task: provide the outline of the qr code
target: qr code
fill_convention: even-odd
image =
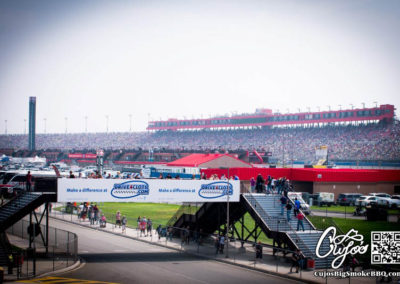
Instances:
[[[400,231],[394,232],[381,232],[371,231],[371,264],[400,264]]]

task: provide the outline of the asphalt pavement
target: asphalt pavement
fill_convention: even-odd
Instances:
[[[276,283],[306,282],[311,283],[375,283],[376,279],[371,277],[344,279],[337,277],[324,278],[313,276],[316,271],[306,270],[299,273],[290,273],[290,257],[272,256],[272,250],[264,247],[263,260],[255,259],[254,247],[246,243],[244,249],[240,249],[240,242],[230,242],[229,259],[223,254],[215,254],[215,247],[206,245],[200,246],[192,242],[187,245],[181,243],[179,238],[169,242],[165,237],[159,239],[155,232],[150,236],[140,236],[139,231],[134,228],[127,228],[124,234],[120,228],[108,223],[106,228],[101,228],[97,225],[90,226],[88,221],[82,222],[74,215],[67,215],[53,210],[50,226],[73,232],[78,235],[79,253],[83,263],[78,267],[70,271],[31,280],[23,283],[154,283],[238,283],[246,282],[251,283],[271,282]]]
[[[85,263],[79,269],[58,275],[65,278],[123,283],[245,283],[290,283],[298,282],[256,271],[219,262],[205,258],[156,245],[146,243],[121,236],[52,219],[52,226],[77,233],[79,241],[79,254]]]

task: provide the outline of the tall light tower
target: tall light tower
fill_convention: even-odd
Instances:
[[[46,126],[47,118],[42,119],[44,120],[44,132],[46,135]]]
[[[109,126],[109,115],[105,115],[106,119],[106,131],[108,134]]]
[[[35,149],[36,126],[36,97],[29,97],[29,129],[28,146],[30,151],[34,151]]]
[[[130,128],[129,126],[129,131],[132,132],[132,114],[129,114],[129,122]]]
[[[5,120],[5,133],[7,136],[7,120]]]
[[[26,124],[27,120],[25,118],[24,120],[24,136],[26,133]]]

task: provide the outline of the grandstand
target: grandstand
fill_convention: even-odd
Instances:
[[[395,109],[385,105],[374,109],[368,109],[370,115],[378,110],[382,110],[376,120],[364,115],[365,121],[360,122],[359,110],[354,110],[354,120],[348,120],[352,117],[346,117],[346,121],[325,123],[317,122],[309,124],[288,124],[285,120],[279,121],[276,125],[262,126],[247,125],[238,127],[199,128],[195,131],[191,130],[138,132],[108,133],[41,134],[36,134],[36,151],[28,151],[28,135],[0,135],[0,154],[22,157],[37,155],[47,157],[49,161],[70,160],[78,160],[67,156],[71,153],[94,153],[97,148],[105,149],[105,160],[110,162],[117,161],[137,161],[170,162],[193,152],[208,153],[218,152],[222,153],[229,152],[246,161],[257,163],[260,158],[259,152],[265,154],[260,159],[270,163],[283,165],[312,164],[319,160],[315,155],[315,149],[325,145],[328,149],[328,162],[340,165],[383,165],[389,163],[400,163],[400,125],[390,112]],[[340,119],[340,111],[335,113],[336,119]],[[389,109],[388,114],[381,109]],[[87,162],[92,160],[80,158]],[[253,161],[252,155],[256,157]]]
[[[342,123],[343,124],[357,124],[361,122],[380,122],[389,123],[393,122],[395,109],[393,105],[382,105],[371,108],[353,109],[311,112],[285,113],[287,114],[273,113],[271,109],[257,109],[255,113],[251,114],[244,114],[228,116],[221,116],[205,119],[196,119],[186,120],[169,119],[166,121],[150,121],[147,130],[170,130],[174,131],[179,130],[214,129],[241,128],[275,127],[284,126],[304,126],[317,125],[317,126]]]

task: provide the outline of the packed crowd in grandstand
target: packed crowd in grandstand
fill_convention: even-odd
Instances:
[[[182,151],[226,151],[249,150],[255,149],[272,152],[272,157],[280,158],[284,155],[286,160],[311,161],[315,159],[315,147],[324,145],[328,146],[330,159],[343,160],[400,160],[400,124],[396,121],[392,124],[341,125],[318,127],[312,127],[249,129],[239,129],[219,130],[146,132],[102,133],[50,134],[36,134],[36,149],[56,149],[64,151],[102,148],[108,150],[114,150],[139,149],[148,150],[153,148]],[[27,135],[0,135],[0,149],[27,149],[28,143]]]

